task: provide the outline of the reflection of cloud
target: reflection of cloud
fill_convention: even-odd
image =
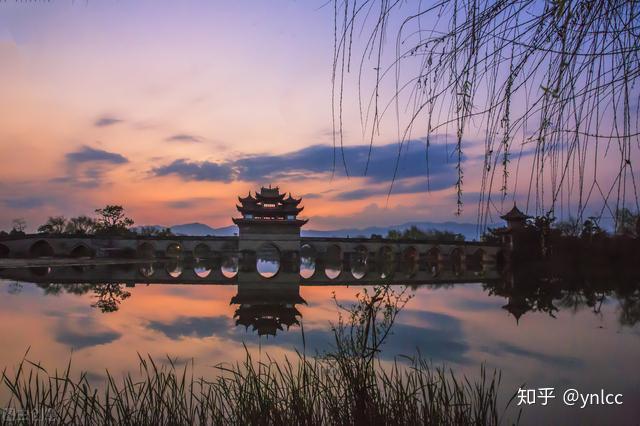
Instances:
[[[494,298],[496,297],[486,300],[481,300],[466,298],[454,300],[454,304],[456,308],[469,311],[494,311],[504,305],[504,300],[500,298]]]
[[[97,119],[93,124],[97,127],[105,127],[113,125],[121,122],[124,120],[110,116],[102,116]]]
[[[75,349],[81,349],[94,346],[106,344],[110,343],[120,338],[121,334],[115,331],[106,328],[97,322],[91,316],[85,316],[81,318],[73,318],[73,321],[66,318],[60,320],[55,334],[55,338],[57,342],[70,346]]]
[[[175,142],[201,142],[201,138],[197,136],[190,134],[180,133],[182,134],[175,134],[165,139],[166,141]]]
[[[233,180],[255,182],[265,182],[283,180],[299,180],[333,172],[334,147],[327,145],[314,145],[300,150],[278,155],[265,154],[248,156],[220,163],[206,161],[194,162],[184,159],[176,160],[170,164],[153,168],[152,173],[159,177],[174,174],[185,180],[229,182]],[[422,141],[412,141],[399,153],[397,143],[373,147],[366,177],[368,182],[372,184],[389,183],[393,176],[395,162],[399,157],[399,165],[395,193],[409,193],[422,192],[428,189],[438,190],[454,185],[456,176],[455,164],[449,161],[449,154],[446,146],[441,144],[432,144],[427,155]],[[369,145],[358,145],[344,148],[345,158],[353,176],[363,176],[369,154]],[[345,192],[336,195],[335,199],[342,200],[360,199],[387,193],[388,188],[378,184],[377,187]],[[408,182],[402,179],[422,177],[421,182]],[[336,169],[336,175],[344,174],[343,169]],[[407,148],[420,145],[422,149]],[[428,173],[429,179],[423,179]],[[191,135],[175,135],[187,137]]]
[[[166,323],[158,321],[149,321],[148,327],[163,334],[171,339],[176,340],[186,337],[196,337],[201,338],[215,335],[222,331],[224,334],[231,326],[230,320],[222,316],[216,316],[214,317],[180,317],[172,322]]]
[[[213,336],[241,343],[260,343],[264,345],[280,346],[288,349],[305,350],[309,353],[323,353],[334,346],[334,337],[327,324],[327,330],[305,328],[305,345],[304,347],[300,328],[295,326],[278,333],[275,337],[261,338],[249,328],[249,332],[240,326],[234,326],[229,318],[222,316],[213,316],[209,317],[180,317],[170,322],[150,321],[148,327],[163,334],[174,341],[187,337],[204,338]],[[445,314],[408,310],[402,312],[420,319],[424,324],[419,326],[396,323],[389,338],[380,355],[382,359],[392,359],[399,355],[413,356],[419,353],[425,358],[437,361],[445,361],[465,363],[468,348],[460,320]]]
[[[584,363],[579,359],[571,356],[551,355],[536,351],[523,348],[507,342],[495,342],[491,347],[485,346],[480,349],[484,352],[499,357],[503,357],[506,355],[513,355],[532,359],[545,364],[559,366],[564,368],[575,367],[579,367]]]
[[[446,361],[460,363],[467,363],[466,353],[469,349],[462,326],[461,320],[448,314],[407,309],[401,312],[400,321],[405,317],[410,317],[419,321],[420,325],[410,325],[402,323],[397,323],[392,330],[392,335],[383,351],[393,351],[393,355],[405,355],[410,356],[419,352],[422,357],[435,361]]]

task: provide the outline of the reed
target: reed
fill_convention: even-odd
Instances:
[[[0,394],[10,395],[2,414],[2,424],[15,425],[17,419],[23,424],[122,424],[129,425],[198,424],[261,424],[268,425],[291,424],[363,424],[496,425],[501,423],[504,412],[498,405],[499,372],[488,372],[483,366],[476,380],[458,379],[451,370],[433,366],[422,358],[414,358],[384,366],[377,362],[374,368],[362,367],[357,374],[347,374],[341,363],[334,359],[297,355],[294,359],[255,361],[247,349],[245,359],[232,365],[216,367],[216,374],[210,379],[194,376],[193,361],[179,367],[168,357],[168,362],[158,363],[150,357],[138,356],[140,370],[117,379],[109,372],[103,385],[93,386],[84,373],[73,379],[71,361],[63,371],[48,372],[44,367],[25,358],[12,373],[3,370]],[[362,361],[351,359],[349,365],[355,366]]]

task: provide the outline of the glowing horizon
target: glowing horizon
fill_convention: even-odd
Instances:
[[[345,176],[340,149],[335,152],[331,105],[331,65],[333,58],[333,11],[320,5],[281,1],[276,7],[257,2],[246,8],[235,3],[126,1],[115,3],[3,3],[0,7],[0,77],[3,94],[0,104],[0,154],[4,160],[0,190],[0,229],[9,229],[12,218],[25,217],[32,232],[50,216],[90,214],[106,204],[121,204],[138,225],[172,225],[197,221],[215,227],[231,225],[237,196],[270,183],[304,198],[304,215],[310,218],[309,229],[398,224],[410,221],[475,221],[482,170],[482,140],[470,140],[465,150],[464,212],[455,218],[455,163],[446,133],[433,138],[427,163],[423,135],[418,134],[403,148],[397,179],[388,198],[399,146],[394,122],[382,127],[374,145],[367,175],[362,175],[370,141],[362,132],[357,104],[345,109],[345,153],[351,177]],[[505,197],[496,196],[492,212],[494,219],[516,199],[526,205],[526,187],[522,181]],[[532,160],[524,156],[523,170]]]

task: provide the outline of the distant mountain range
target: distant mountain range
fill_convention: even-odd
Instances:
[[[321,231],[317,230],[302,230],[301,235],[307,237],[369,237],[373,234],[385,236],[391,230],[404,231],[412,226],[416,226],[425,231],[429,230],[448,231],[464,235],[465,239],[469,241],[480,239],[477,233],[478,228],[476,224],[468,223],[446,222],[409,222],[402,224],[383,227],[347,228],[342,229]],[[219,228],[214,228],[202,223],[190,223],[170,226],[171,231],[177,235],[210,236],[210,235],[221,236],[231,236],[236,235],[238,231],[237,227],[233,225]],[[166,227],[155,225],[152,228],[162,229]]]

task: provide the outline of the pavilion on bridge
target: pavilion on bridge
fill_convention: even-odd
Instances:
[[[285,199],[286,194],[280,192],[278,187],[273,188],[270,186],[267,188],[261,187],[260,191],[255,193],[255,197],[249,192],[247,197],[237,197],[241,204],[236,206],[237,210],[242,214],[242,218],[233,218],[233,222],[238,226],[240,236],[251,234],[300,234],[300,228],[309,220],[297,218],[305,207],[298,207],[302,199],[293,198],[290,193]]]

